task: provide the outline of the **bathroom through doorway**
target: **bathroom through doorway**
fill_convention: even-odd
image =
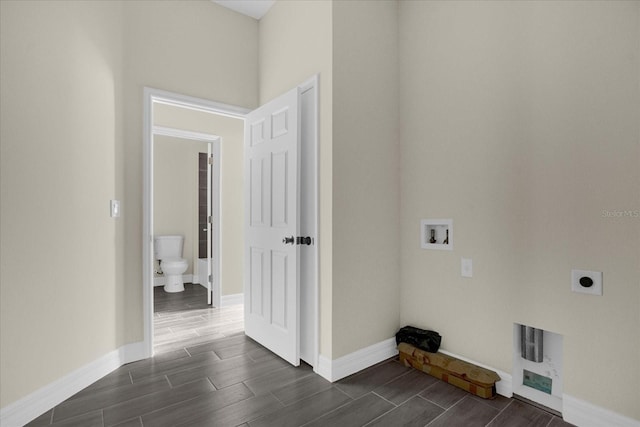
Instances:
[[[152,89],[145,89],[145,126],[144,227],[145,233],[143,253],[145,268],[143,273],[145,285],[143,291],[145,318],[145,340],[149,354],[153,354],[155,337],[154,331],[156,296],[163,296],[165,313],[167,304],[173,305],[173,300],[195,298],[194,302],[205,311],[201,300],[211,299],[209,307],[219,308],[224,305],[242,304],[242,194],[233,190],[242,186],[243,144],[244,122],[241,110],[238,115],[224,114],[200,100],[193,102],[191,98]],[[186,292],[168,301],[154,284],[156,264],[153,252],[154,235],[159,234],[181,234],[185,236],[183,253],[188,257],[189,268],[183,276]],[[190,183],[181,191],[190,194],[192,202],[187,202],[185,197],[179,196],[180,201],[172,204],[168,199],[162,207],[158,206],[156,178],[172,174],[167,169],[178,169],[180,161],[187,156],[192,167],[179,178]],[[158,209],[170,211],[171,215],[184,217],[189,224],[179,229],[165,223],[162,231],[157,228]],[[211,177],[201,174],[199,160],[203,153],[208,162],[211,158]],[[174,147],[164,157],[162,165],[158,163],[157,151],[160,146]],[[209,244],[201,245],[202,225],[203,220],[209,229]],[[202,212],[200,208],[202,196],[210,199],[210,212]],[[211,252],[212,262],[199,255],[202,246]],[[211,185],[212,191],[204,191],[198,188],[204,175],[204,181]],[[164,185],[173,186],[170,175],[164,178]],[[170,336],[164,336],[164,344],[170,345]],[[206,290],[207,282],[211,283],[211,293]],[[172,310],[179,310],[180,304],[176,304]]]

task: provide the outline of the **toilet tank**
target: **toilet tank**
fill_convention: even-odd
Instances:
[[[156,236],[154,240],[154,254],[156,259],[160,260],[172,258],[182,258],[183,243],[184,237],[180,235],[165,235],[163,236]]]

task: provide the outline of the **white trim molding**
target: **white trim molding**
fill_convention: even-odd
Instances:
[[[395,338],[391,338],[384,341],[380,342],[333,360],[329,359],[322,355],[318,356],[318,366],[314,369],[316,373],[328,380],[334,382],[367,368],[392,357],[396,356],[398,352],[396,345]]]
[[[221,302],[220,306],[223,307],[241,304],[245,303],[244,302],[244,294],[242,293],[238,293],[236,294],[222,295],[221,298]]]
[[[106,375],[125,364],[145,358],[146,349],[144,341],[125,345],[115,350],[24,397],[0,410],[0,426],[20,426],[26,424],[54,407]]]
[[[244,108],[148,87],[144,87],[143,92],[143,198],[142,260],[143,264],[142,278],[143,294],[143,324],[144,338],[146,357],[153,356],[153,265],[154,261],[153,248],[153,219],[151,214],[153,207],[152,201],[153,187],[153,147],[152,140],[155,132],[170,136],[203,138],[215,144],[217,136],[161,127],[154,127],[153,120],[153,103],[164,104],[241,119],[250,111]],[[216,237],[221,233],[215,233]]]
[[[222,295],[221,300],[219,306],[223,307],[235,305],[244,304],[244,293],[238,293],[236,294]],[[206,289],[207,289],[206,284],[195,283]]]
[[[155,125],[151,128],[154,135],[159,135],[177,138],[201,141],[204,142],[220,142],[221,137],[216,135],[192,131],[173,128],[165,127]]]
[[[582,427],[640,427],[640,421],[625,416],[606,409],[566,394],[563,394],[563,419],[567,422]]]

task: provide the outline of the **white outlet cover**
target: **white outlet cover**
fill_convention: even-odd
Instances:
[[[110,200],[110,216],[115,218],[120,217],[120,201],[118,200]]]
[[[472,259],[462,258],[461,259],[461,276],[471,278],[473,275],[473,270]]]
[[[572,292],[581,293],[599,296],[603,296],[603,276],[602,272],[595,271],[579,270],[571,270],[571,288]],[[580,280],[582,278],[589,278],[592,282],[592,286],[585,286],[581,285]]]

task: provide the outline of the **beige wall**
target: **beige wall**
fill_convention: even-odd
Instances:
[[[399,327],[400,264],[399,253],[399,222],[400,192],[398,126],[398,100],[397,1],[379,1],[355,2],[340,1],[333,4],[333,220],[333,308],[332,329],[333,359],[392,337]]]
[[[143,339],[142,298],[142,97],[144,85],[249,108],[257,106],[258,88],[257,21],[228,10],[208,1],[128,1],[124,2],[4,1],[0,2],[1,78],[1,247],[1,313],[0,404],[2,408],[118,348]],[[109,218],[109,199],[122,201],[122,218]],[[42,353],[47,353],[47,363],[42,363]]]
[[[154,120],[157,125],[217,135],[221,137],[220,155],[221,181],[221,290],[222,296],[243,293],[243,267],[244,235],[243,222],[244,216],[243,187],[243,120],[160,104],[155,104],[154,109]]]
[[[123,220],[109,217],[109,200],[117,197],[117,155],[121,134],[122,41],[121,4],[111,2],[23,2],[1,1],[0,6],[1,146],[0,165],[0,349],[0,408],[115,349],[123,343],[119,273],[115,250]]]
[[[543,328],[564,335],[564,393],[640,420],[638,397],[640,346],[640,219],[636,217],[606,218],[603,210],[640,210],[639,57],[639,2],[409,2],[400,2],[400,92],[402,176],[402,322],[438,330],[443,336],[443,348],[511,373],[513,322],[518,322]],[[453,218],[455,231],[454,252],[420,250],[418,229],[420,218]],[[604,296],[598,297],[570,293],[571,268],[604,271]],[[460,257],[473,258],[474,278],[460,278]]]
[[[319,99],[319,195],[319,232],[318,243],[319,247],[320,303],[320,352],[327,357],[331,357],[332,305],[332,223],[333,218],[332,205],[332,110],[332,46],[331,17],[332,3],[328,1],[279,1],[274,4],[268,13],[259,23],[259,32],[260,104],[265,103],[319,73],[320,86]]]
[[[196,271],[198,254],[198,159],[201,152],[207,153],[207,143],[204,142],[164,136],[155,136],[153,153],[154,161],[154,200],[153,235],[180,235],[184,236],[183,251],[183,257],[190,265],[184,274],[191,274]]]

